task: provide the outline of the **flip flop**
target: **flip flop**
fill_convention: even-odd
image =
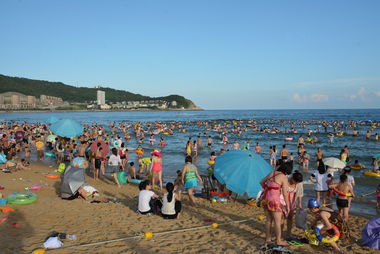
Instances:
[[[298,241],[294,240],[290,241],[288,241],[289,244],[293,246],[303,246],[304,244]]]

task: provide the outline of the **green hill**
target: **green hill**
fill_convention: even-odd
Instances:
[[[103,88],[99,89],[83,87],[75,87],[59,82],[53,82],[23,78],[6,76],[0,74],[0,93],[7,92],[17,92],[38,97],[43,94],[46,95],[60,97],[65,101],[72,102],[90,102],[96,100],[96,91],[99,90],[105,91],[106,97],[106,102],[138,101],[157,100],[161,100],[169,102],[176,101],[177,103],[176,109],[183,107],[186,109],[197,109],[197,106],[191,101],[179,95],[172,95],[161,97],[151,97],[133,93],[122,90],[118,90],[110,88]]]

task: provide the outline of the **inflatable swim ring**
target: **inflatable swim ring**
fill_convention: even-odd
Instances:
[[[310,143],[314,142],[313,141],[311,138],[307,138],[303,141]]]
[[[5,154],[0,154],[0,164],[6,163],[7,161]]]
[[[210,165],[210,166],[215,164],[215,161],[210,160],[206,163],[209,165]]]
[[[374,177],[380,177],[380,173],[376,173],[372,171],[366,171],[365,170],[364,175]]]
[[[163,135],[169,135],[169,133],[168,132],[164,132]]]
[[[55,156],[54,152],[50,151],[46,152],[45,151],[45,156],[50,157],[55,157]]]
[[[213,196],[228,196],[229,194],[229,192],[210,192],[210,195]]]
[[[131,179],[128,181],[132,184],[140,184],[142,181],[143,180],[137,179]]]
[[[353,196],[352,193],[345,193],[334,188],[332,190],[339,195],[342,196],[352,197]]]
[[[364,167],[352,165],[349,166],[349,167],[354,170],[360,170],[364,168]]]
[[[293,137],[287,137],[286,136],[285,141],[292,141],[293,139]]]
[[[334,236],[332,237],[323,237],[320,233],[321,230],[324,226],[321,224],[319,224],[314,230],[316,237],[320,242],[325,243],[333,243],[339,240],[340,236],[340,233],[337,227],[333,224],[331,224],[331,226],[334,232]]]
[[[336,136],[343,136],[344,134],[344,132],[338,132],[337,131]]]
[[[44,176],[46,177],[44,178],[53,179],[58,179],[59,177],[59,175],[49,174]]]
[[[137,150],[134,152],[138,155],[143,155],[144,153],[144,151],[142,150]]]
[[[19,205],[26,204],[31,204],[37,201],[38,197],[36,194],[29,192],[16,192],[9,194],[7,197],[8,201],[6,201],[10,204],[15,204]]]

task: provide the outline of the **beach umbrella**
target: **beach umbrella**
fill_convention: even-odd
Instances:
[[[370,220],[363,229],[362,232],[362,244],[371,248],[372,249],[380,250],[380,217],[375,217]]]
[[[50,128],[53,133],[59,136],[63,137],[70,138],[78,136],[82,134],[84,129],[82,125],[75,121],[70,119],[62,119],[52,124]]]
[[[328,157],[328,158],[323,159],[323,162],[325,165],[335,169],[341,169],[346,167],[346,164],[342,162],[342,161],[337,158],[332,157]]]
[[[102,144],[100,145],[103,149],[102,152],[102,156],[105,157],[108,155],[109,151],[109,146],[103,141],[94,141],[91,145],[91,151],[93,154],[96,150],[98,146],[97,147],[98,143]]]
[[[61,195],[64,194],[74,195],[81,186],[84,185],[85,181],[85,174],[84,169],[80,168],[77,168],[69,166],[65,171],[61,182]]]
[[[73,167],[78,168],[86,169],[89,165],[88,161],[85,158],[81,157],[77,157],[73,159],[72,164]]]
[[[219,182],[226,185],[227,189],[239,194],[247,193],[251,197],[256,196],[261,189],[260,181],[274,169],[259,155],[253,152],[245,150],[238,150],[236,151],[230,151],[218,157],[215,164],[214,173]]]
[[[60,119],[54,116],[51,116],[44,121],[49,124],[53,124],[58,121],[60,120]]]
[[[46,139],[46,142],[54,142],[57,137],[58,136],[54,135],[50,134],[52,135],[48,135]]]

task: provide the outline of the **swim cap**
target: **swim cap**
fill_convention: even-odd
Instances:
[[[308,200],[308,208],[319,208],[319,204],[317,200],[318,199],[312,198]]]

